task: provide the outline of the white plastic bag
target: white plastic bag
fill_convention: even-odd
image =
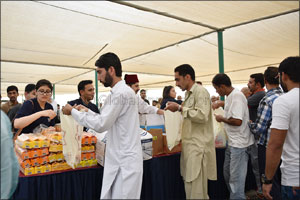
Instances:
[[[224,127],[224,123],[222,122],[217,122],[214,116],[213,119],[213,125],[214,131],[215,143],[215,147],[218,148],[225,148],[227,144],[227,140],[228,140],[226,132]],[[224,116],[224,111],[221,107],[213,111],[213,114],[220,115]]]
[[[81,136],[83,132],[83,126],[79,125],[74,119],[71,115],[65,115],[61,113],[60,116],[61,123],[61,127],[63,134],[63,141],[62,139],[63,147],[63,154],[68,165],[72,167],[73,169],[77,166],[76,165],[80,163],[81,159]]]
[[[165,122],[166,133],[167,141],[168,146],[169,150],[172,150],[174,146],[178,145],[181,139],[182,123],[182,116],[180,112],[172,112],[168,110],[164,112]]]

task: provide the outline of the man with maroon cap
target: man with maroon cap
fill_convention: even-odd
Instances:
[[[154,114],[156,113],[161,115],[165,112],[161,109],[158,109],[157,107],[149,105],[143,100],[139,97],[138,96],[139,104],[138,109],[140,114]],[[125,74],[125,75],[124,79],[127,85],[133,89],[136,94],[137,94],[140,89],[139,86],[139,82],[138,78],[136,74]]]

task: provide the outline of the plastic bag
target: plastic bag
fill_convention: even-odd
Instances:
[[[224,123],[222,122],[217,122],[214,116],[213,118],[213,124],[215,140],[215,147],[218,148],[225,148],[227,146],[228,138],[224,127]],[[219,109],[213,110],[213,114],[220,115],[224,116],[224,110],[221,108],[217,108]]]
[[[73,169],[80,163],[81,159],[81,138],[83,131],[83,126],[79,125],[71,115],[65,115],[61,113],[60,114],[61,123],[61,127],[63,134],[63,141],[62,139],[63,147],[63,153],[66,161],[68,165],[72,167]]]

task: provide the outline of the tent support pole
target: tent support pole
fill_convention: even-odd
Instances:
[[[55,99],[55,84],[53,84],[53,89],[52,93],[53,95],[53,99]]]
[[[95,69],[95,82],[96,96],[96,105],[98,108],[98,81],[97,72]]]
[[[218,33],[218,50],[219,66],[219,73],[224,73],[224,61],[223,46],[223,30],[220,30],[216,33]],[[224,101],[224,95],[223,97],[222,95],[220,100]]]

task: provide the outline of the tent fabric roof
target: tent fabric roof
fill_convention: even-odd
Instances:
[[[141,87],[148,89],[153,88],[160,88],[166,85],[174,85],[174,68],[179,65],[185,63],[191,64],[195,70],[197,79],[210,86],[213,75],[218,73],[218,49],[217,30],[224,30],[223,37],[225,72],[229,74],[233,83],[246,83],[251,73],[263,72],[267,66],[272,65],[277,66],[286,57],[299,55],[299,2],[295,1],[159,1],[121,1],[115,2],[102,1],[1,1],[1,95],[6,96],[6,87],[12,84],[17,85],[22,94],[26,83],[36,83],[39,79],[46,78],[56,85],[55,89],[56,94],[71,93],[76,93],[78,81],[85,79],[95,79],[94,64],[100,55],[107,52],[114,52],[122,59],[123,73],[138,73]],[[99,85],[99,91],[105,91],[109,90]]]

